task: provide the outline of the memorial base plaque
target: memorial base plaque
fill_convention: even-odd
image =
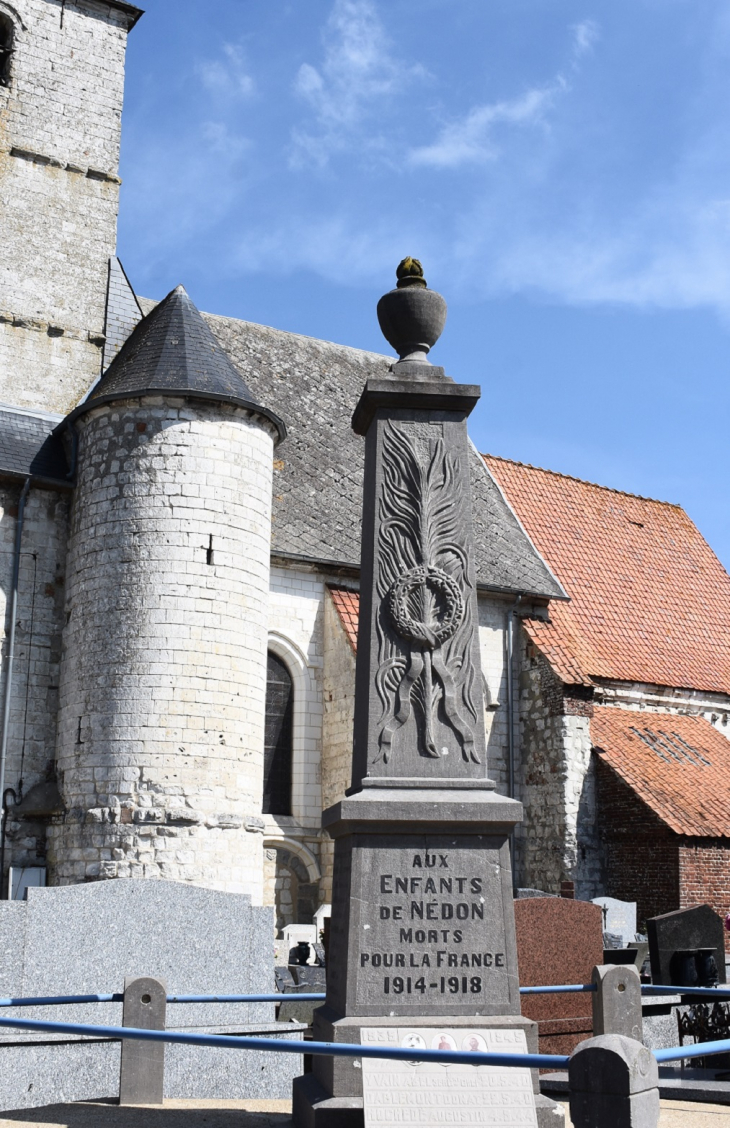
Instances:
[[[399,1128],[403,1125],[433,1128],[449,1125],[455,1128],[490,1125],[506,1128],[537,1128],[535,1098],[529,1069],[413,1062],[366,1058],[362,1060],[364,1128]],[[458,1050],[468,1052],[527,1053],[524,1031],[517,1029],[386,1027],[363,1030],[362,1044],[399,1048]]]

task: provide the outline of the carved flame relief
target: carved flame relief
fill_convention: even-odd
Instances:
[[[395,736],[415,714],[420,754],[435,758],[441,755],[434,735],[437,723],[446,724],[456,736],[465,760],[480,763],[473,739],[478,714],[472,699],[475,675],[468,657],[474,631],[466,554],[463,545],[463,522],[457,457],[446,451],[443,440],[422,438],[412,426],[413,440],[405,433],[406,427],[387,422],[383,440],[383,486],[379,506],[380,524],[377,573],[379,664],[375,685],[382,705],[379,740],[380,753],[386,763],[392,755]]]

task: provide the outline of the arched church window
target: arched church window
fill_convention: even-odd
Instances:
[[[293,683],[287,667],[273,652],[269,651],[267,657],[267,677],[265,727],[263,814],[291,815],[292,760],[293,740]]]
[[[14,29],[13,24],[9,17],[0,12],[0,85],[9,86],[10,79],[11,61],[13,50]]]

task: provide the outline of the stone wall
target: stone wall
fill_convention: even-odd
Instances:
[[[58,770],[68,814],[49,829],[49,864],[53,881],[60,884],[118,876],[165,877],[251,895],[260,904],[263,884],[263,822],[261,812],[273,433],[270,424],[235,407],[186,403],[180,398],[148,398],[95,408],[79,418],[78,480],[71,517],[58,734]]]
[[[53,774],[64,596],[67,525],[70,494],[34,489],[29,492],[25,512],[19,576],[14,669],[11,697],[5,784],[20,796]],[[3,626],[2,673],[0,680],[0,702],[4,699],[9,629],[9,608],[13,555],[21,483],[4,483],[0,487],[0,613]],[[5,866],[44,865],[46,848],[44,823],[16,818],[8,818]]]
[[[528,642],[522,631],[518,631],[516,648],[519,676],[520,752],[521,801],[524,805],[524,821],[519,830],[519,854],[518,879],[520,885],[542,889],[548,892],[557,892],[564,873],[563,841],[566,827],[562,701],[562,685],[545,658]]]
[[[265,814],[265,856],[264,903],[277,907],[277,929],[291,923],[311,923],[312,914],[319,902],[318,885],[321,873],[319,861],[321,830],[321,769],[324,653],[323,622],[324,578],[297,568],[272,567],[268,619],[268,646],[285,664],[292,678],[294,698],[292,744],[292,816]]]
[[[518,795],[525,805],[525,820],[519,833],[518,876],[519,884],[558,893],[562,879],[574,880],[577,898],[590,899],[603,893],[601,844],[596,831],[596,801],[594,768],[591,757],[590,719],[592,708],[590,698],[583,687],[565,687],[546,659],[523,632],[519,630],[518,643],[522,794]]]
[[[318,832],[321,822],[322,801],[321,797],[320,758],[322,740],[323,620],[324,580],[319,576],[294,569],[272,567],[268,618],[269,646],[286,665],[293,679],[294,691],[292,799],[292,817],[299,825],[308,827]],[[267,820],[281,818],[277,816],[267,816]]]
[[[730,694],[725,694],[684,688],[659,686],[648,683],[629,683],[596,679],[595,699],[598,703],[640,712],[685,714],[702,717],[730,739]]]
[[[100,371],[108,259],[115,249],[119,186],[118,170],[125,53],[130,14],[95,0],[67,0],[63,5],[42,0],[14,0],[12,8],[3,0],[0,10],[13,20],[15,30],[10,85],[0,87],[0,227],[4,246],[0,258],[0,399],[14,404],[66,412],[74,406]]]
[[[506,628],[508,605],[503,601],[480,596],[478,602],[480,645],[480,653],[485,690],[484,694],[488,773],[500,793],[508,794],[508,718],[506,647]],[[515,757],[518,764],[519,752],[519,730],[515,724]]]
[[[344,630],[331,599],[327,594],[324,606],[324,702],[322,756],[322,804],[325,809],[340,800],[351,783],[352,767],[356,655]],[[327,835],[322,837],[321,854],[323,876],[321,897],[322,903],[330,903],[332,895],[332,870],[334,845]]]

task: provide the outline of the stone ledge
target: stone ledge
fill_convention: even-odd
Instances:
[[[493,835],[510,834],[516,824],[522,820],[522,806],[519,802],[497,794],[492,790],[474,790],[378,788],[360,792],[341,801],[323,812],[322,825],[332,837],[355,832],[359,828],[375,831],[378,822],[388,834],[411,834],[424,826],[432,833],[452,832],[457,824],[461,833]]]
[[[56,158],[43,154],[13,146],[9,151],[9,156],[35,164],[56,168],[73,174],[85,176],[86,178],[103,182],[121,185],[122,181],[117,175],[90,167],[85,168],[74,164],[61,161]]]

